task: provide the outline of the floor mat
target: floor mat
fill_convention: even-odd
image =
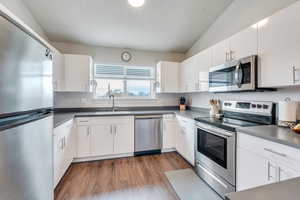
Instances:
[[[171,171],[165,172],[165,174],[178,196],[181,200],[223,200],[220,196],[207,185],[204,181],[199,178],[193,170],[189,169],[185,169],[181,170]]]

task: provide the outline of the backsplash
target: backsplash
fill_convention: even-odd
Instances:
[[[186,97],[188,101],[189,106],[196,107],[205,108],[209,108],[209,100],[213,98],[218,99],[222,101],[227,100],[235,100],[256,101],[273,101],[271,102],[277,103],[280,101],[284,101],[286,97],[292,98],[291,99],[291,100],[300,102],[300,87],[297,87],[293,88],[285,88],[279,89],[276,91],[256,92],[234,93],[199,93],[187,94]],[[300,113],[298,113],[298,119],[300,119]]]
[[[112,101],[108,99],[93,99],[93,95],[91,94],[83,93],[79,93],[57,92],[56,94],[55,92],[54,104],[55,108],[75,108],[98,107],[109,107],[112,105]],[[173,94],[159,94],[156,99],[142,100],[144,99],[115,99],[116,107],[148,107],[171,106],[177,106],[179,101],[179,95]]]

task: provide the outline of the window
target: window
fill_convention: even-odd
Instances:
[[[102,65],[96,64],[94,71],[94,79],[96,84],[94,92],[95,92],[95,97],[107,97],[111,94],[113,94],[117,97],[122,98],[153,98],[155,94],[154,95],[155,72],[155,68],[151,67],[113,66]]]

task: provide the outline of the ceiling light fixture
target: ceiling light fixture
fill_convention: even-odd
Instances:
[[[128,3],[133,7],[137,7],[135,8],[143,6],[145,4],[145,0],[128,0]]]

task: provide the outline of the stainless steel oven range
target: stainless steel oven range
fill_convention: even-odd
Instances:
[[[236,127],[246,127],[264,125],[275,124],[275,119],[274,114],[275,110],[272,102],[249,102],[243,101],[239,102],[235,101],[225,101],[223,104],[224,118],[220,119],[210,118],[196,118],[195,151],[196,164],[195,166],[197,174],[213,188],[219,195],[223,197],[228,193],[235,191],[236,179]]]

